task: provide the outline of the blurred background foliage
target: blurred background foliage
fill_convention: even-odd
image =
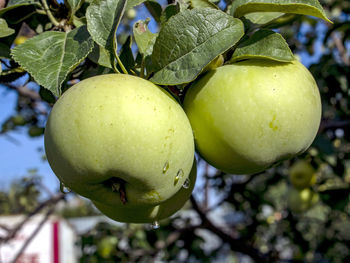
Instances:
[[[287,40],[291,48],[309,68],[317,82],[321,93],[323,106],[323,118],[316,140],[307,152],[295,159],[286,161],[261,174],[250,176],[239,176],[224,174],[208,166],[204,161],[199,159],[199,182],[191,199],[182,211],[172,218],[161,222],[161,227],[155,230],[146,225],[100,223],[95,228],[80,236],[78,242],[81,263],[108,262],[350,262],[350,207],[349,203],[350,181],[350,1],[336,0],[322,0],[321,3],[334,24],[328,24],[318,19],[298,15],[277,29]],[[0,136],[5,136],[11,131],[24,128],[31,137],[42,136],[48,113],[55,99],[51,93],[37,85],[30,76],[21,70],[13,60],[8,59],[8,49],[23,40],[51,27],[46,16],[37,14],[27,17],[21,17],[22,8],[16,15],[11,11],[12,27],[17,33],[0,40],[2,71],[0,77],[0,92],[11,90],[18,94],[14,114],[1,124]],[[43,191],[50,195],[35,171],[29,171],[27,176],[13,182],[9,188],[0,192],[0,211],[1,215],[29,213],[41,203]],[[316,183],[305,189],[296,189],[290,182],[290,167],[302,159],[313,167]],[[67,88],[79,79],[110,71],[98,65],[91,59],[87,59],[70,75],[65,83]],[[99,214],[88,201],[82,199],[72,207],[66,202],[56,213],[66,218]],[[143,14],[151,2],[147,2],[124,17],[118,35],[119,42],[123,43],[131,33],[133,24],[141,11]],[[52,0],[48,3],[56,8],[56,16],[65,16],[68,8]],[[230,0],[219,2],[223,8],[231,4]],[[74,194],[68,194],[66,200],[75,199]]]

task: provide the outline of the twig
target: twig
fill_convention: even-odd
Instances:
[[[9,227],[5,225],[1,224],[0,223],[0,228],[8,232],[10,231]]]
[[[115,52],[115,56],[117,60],[118,64],[122,70],[124,74],[128,74],[128,73],[122,62],[119,57],[116,51]]]
[[[117,47],[116,36],[115,34],[112,41],[113,43],[113,47],[114,57],[116,58],[117,62],[124,74],[128,74],[128,73],[122,62],[119,57],[117,53]],[[119,73],[119,72],[115,64],[115,60],[113,63],[114,70],[118,73]],[[116,32],[113,33],[116,34]]]
[[[15,68],[12,68],[8,70],[2,71],[0,74],[2,76],[4,76],[16,73],[20,73],[25,72],[23,68],[19,67]]]
[[[50,205],[56,204],[57,203],[65,198],[65,195],[62,193],[60,193],[55,196],[40,204],[30,213],[26,216],[26,218],[19,223],[15,228],[11,229],[6,237],[2,238],[0,238],[0,244],[3,243],[5,243],[11,239],[14,238],[18,231],[22,228],[24,224],[26,224],[32,216],[38,213],[44,208]]]
[[[48,17],[54,26],[58,27],[60,24],[55,18],[52,14],[50,10],[46,1],[47,0],[41,0],[41,1],[43,5],[43,7]]]
[[[347,56],[347,51],[339,37],[338,38],[334,32],[332,35],[332,38],[336,47],[338,50],[340,57],[342,61],[346,66],[350,66],[350,59],[348,55]]]
[[[18,92],[19,95],[30,98],[31,99],[36,101],[41,100],[41,98],[39,94],[35,91],[30,89],[26,86],[22,86],[18,87],[14,85],[8,84],[6,84],[7,87]]]
[[[32,233],[28,239],[25,242],[17,253],[12,262],[12,263],[16,263],[17,261],[30,243],[38,233],[43,226],[46,221],[48,220],[49,216],[53,213],[54,209],[54,207],[53,207],[48,210],[48,211],[45,215],[45,216],[40,222],[36,228]]]
[[[12,143],[18,146],[21,145],[21,142],[18,140],[9,135],[10,134],[5,133],[5,131],[1,131],[0,134],[1,135],[5,136],[6,139]]]
[[[213,224],[207,217],[203,211],[198,205],[195,199],[192,194],[190,199],[194,210],[196,210],[202,221],[202,227],[206,228],[215,234],[222,239],[222,241],[230,245],[231,249],[235,251],[243,253],[250,256],[254,261],[261,263],[265,263],[274,262],[276,258],[272,253],[268,254],[264,254],[259,251],[252,246],[245,240],[238,238],[233,237],[232,234],[228,234],[218,227]]]
[[[206,211],[208,209],[209,199],[209,180],[208,176],[209,170],[209,165],[207,162],[205,165],[205,177],[204,194],[204,198],[203,207]]]
[[[324,130],[329,129],[340,128],[344,128],[348,126],[350,126],[350,120],[334,121],[328,121],[322,120],[318,133],[322,133]]]
[[[200,225],[196,226],[192,226],[184,228],[177,229],[173,232],[169,234],[165,240],[158,240],[155,244],[155,248],[150,250],[151,249],[140,249],[134,250],[132,251],[132,255],[136,262],[140,257],[144,257],[146,255],[151,255],[149,256],[155,257],[160,250],[163,250],[175,243],[178,240],[184,236],[190,233],[192,235],[193,231],[198,228],[200,228]]]

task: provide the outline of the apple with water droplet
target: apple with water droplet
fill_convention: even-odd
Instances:
[[[210,71],[191,86],[185,95],[184,108],[193,128],[197,151],[211,165],[225,172],[235,174],[248,174],[260,172],[285,159],[290,158],[305,151],[313,141],[319,128],[321,113],[321,103],[319,91],[315,81],[311,74],[300,62],[296,61],[285,63],[267,60],[247,60],[229,65],[225,65]]]
[[[113,219],[120,222],[141,223],[153,223],[158,221],[169,217],[181,209],[185,204],[188,200],[192,192],[195,185],[197,171],[196,166],[195,161],[187,181],[185,183],[176,194],[167,200],[157,205],[153,205],[147,206],[144,205],[140,206],[134,206],[116,205],[112,206],[104,203],[98,202],[93,202],[96,207],[104,214]]]
[[[132,211],[131,207],[144,207],[157,206],[171,198],[179,192],[189,175],[193,165],[194,155],[194,143],[192,131],[189,121],[181,106],[167,92],[148,81],[134,76],[119,74],[106,74],[83,80],[66,91],[55,104],[49,116],[45,131],[45,149],[50,166],[56,175],[65,186],[96,203],[111,207],[122,207],[119,211]],[[127,217],[129,221],[147,222],[148,218],[139,218],[136,213]]]

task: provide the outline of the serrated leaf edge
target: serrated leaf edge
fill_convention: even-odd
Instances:
[[[150,81],[156,84],[161,85],[179,85],[191,82],[199,76],[205,66],[207,65],[214,59],[219,55],[225,52],[231,48],[233,46],[243,37],[244,33],[244,27],[243,23],[240,19],[234,18],[237,22],[241,24],[243,29],[242,33],[240,36],[240,38],[229,47],[221,52],[222,53],[218,54],[211,59],[198,73],[191,80],[183,81],[185,82],[171,83],[164,83],[158,82],[153,80],[154,76],[159,72],[162,71],[167,68],[167,67],[173,63],[174,63],[183,57],[190,53],[197,48],[204,44],[207,40],[199,45],[200,46],[197,46],[189,52],[185,54],[173,61],[172,61],[165,66],[160,69],[151,77]],[[224,31],[230,29],[228,28],[225,29],[217,33],[218,34],[224,32]],[[170,18],[165,24],[166,25],[174,16]],[[212,37],[216,35],[217,34],[210,36]],[[213,9],[211,10],[216,10],[214,9]]]
[[[61,89],[60,89],[63,82],[70,72],[78,66],[91,52],[93,48],[93,46],[92,44],[92,48],[90,48],[89,52],[76,63],[70,67],[69,68],[68,72],[64,75],[64,77],[57,87],[56,94],[53,95],[57,96],[61,96]],[[42,82],[37,80],[36,77],[34,77],[33,73],[27,67],[20,64],[16,55],[16,47],[11,50],[11,56],[17,63],[21,65],[22,68],[28,72],[34,79],[37,83],[47,89],[52,92],[53,91],[48,88],[44,86]],[[69,33],[70,32],[66,33],[65,34],[65,40],[67,39],[67,36]],[[33,39],[29,39],[26,41],[30,41],[35,38],[31,38]],[[66,44],[66,40],[65,42],[64,40],[64,45]],[[63,55],[63,57],[62,60],[64,57]]]
[[[234,53],[233,53],[231,58],[229,61],[229,63],[233,63],[243,59],[256,58],[263,59],[267,59],[282,62],[290,62],[294,60],[280,60],[269,56],[257,55],[247,55],[235,56],[234,58]],[[276,32],[274,32],[276,36],[278,36],[283,43],[288,47],[289,51],[290,54],[292,58],[295,58],[293,53],[290,49],[288,44],[284,37],[280,34]],[[273,30],[262,29],[259,31],[271,31]]]

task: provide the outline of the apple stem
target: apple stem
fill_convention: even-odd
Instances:
[[[125,189],[125,187],[123,187],[119,190],[120,196],[120,198],[123,204],[125,205],[127,203],[127,199]]]
[[[119,192],[120,196],[120,198],[121,202],[125,205],[127,202],[127,200],[125,188],[125,182],[121,180],[115,179],[112,183],[112,191],[115,192]]]

